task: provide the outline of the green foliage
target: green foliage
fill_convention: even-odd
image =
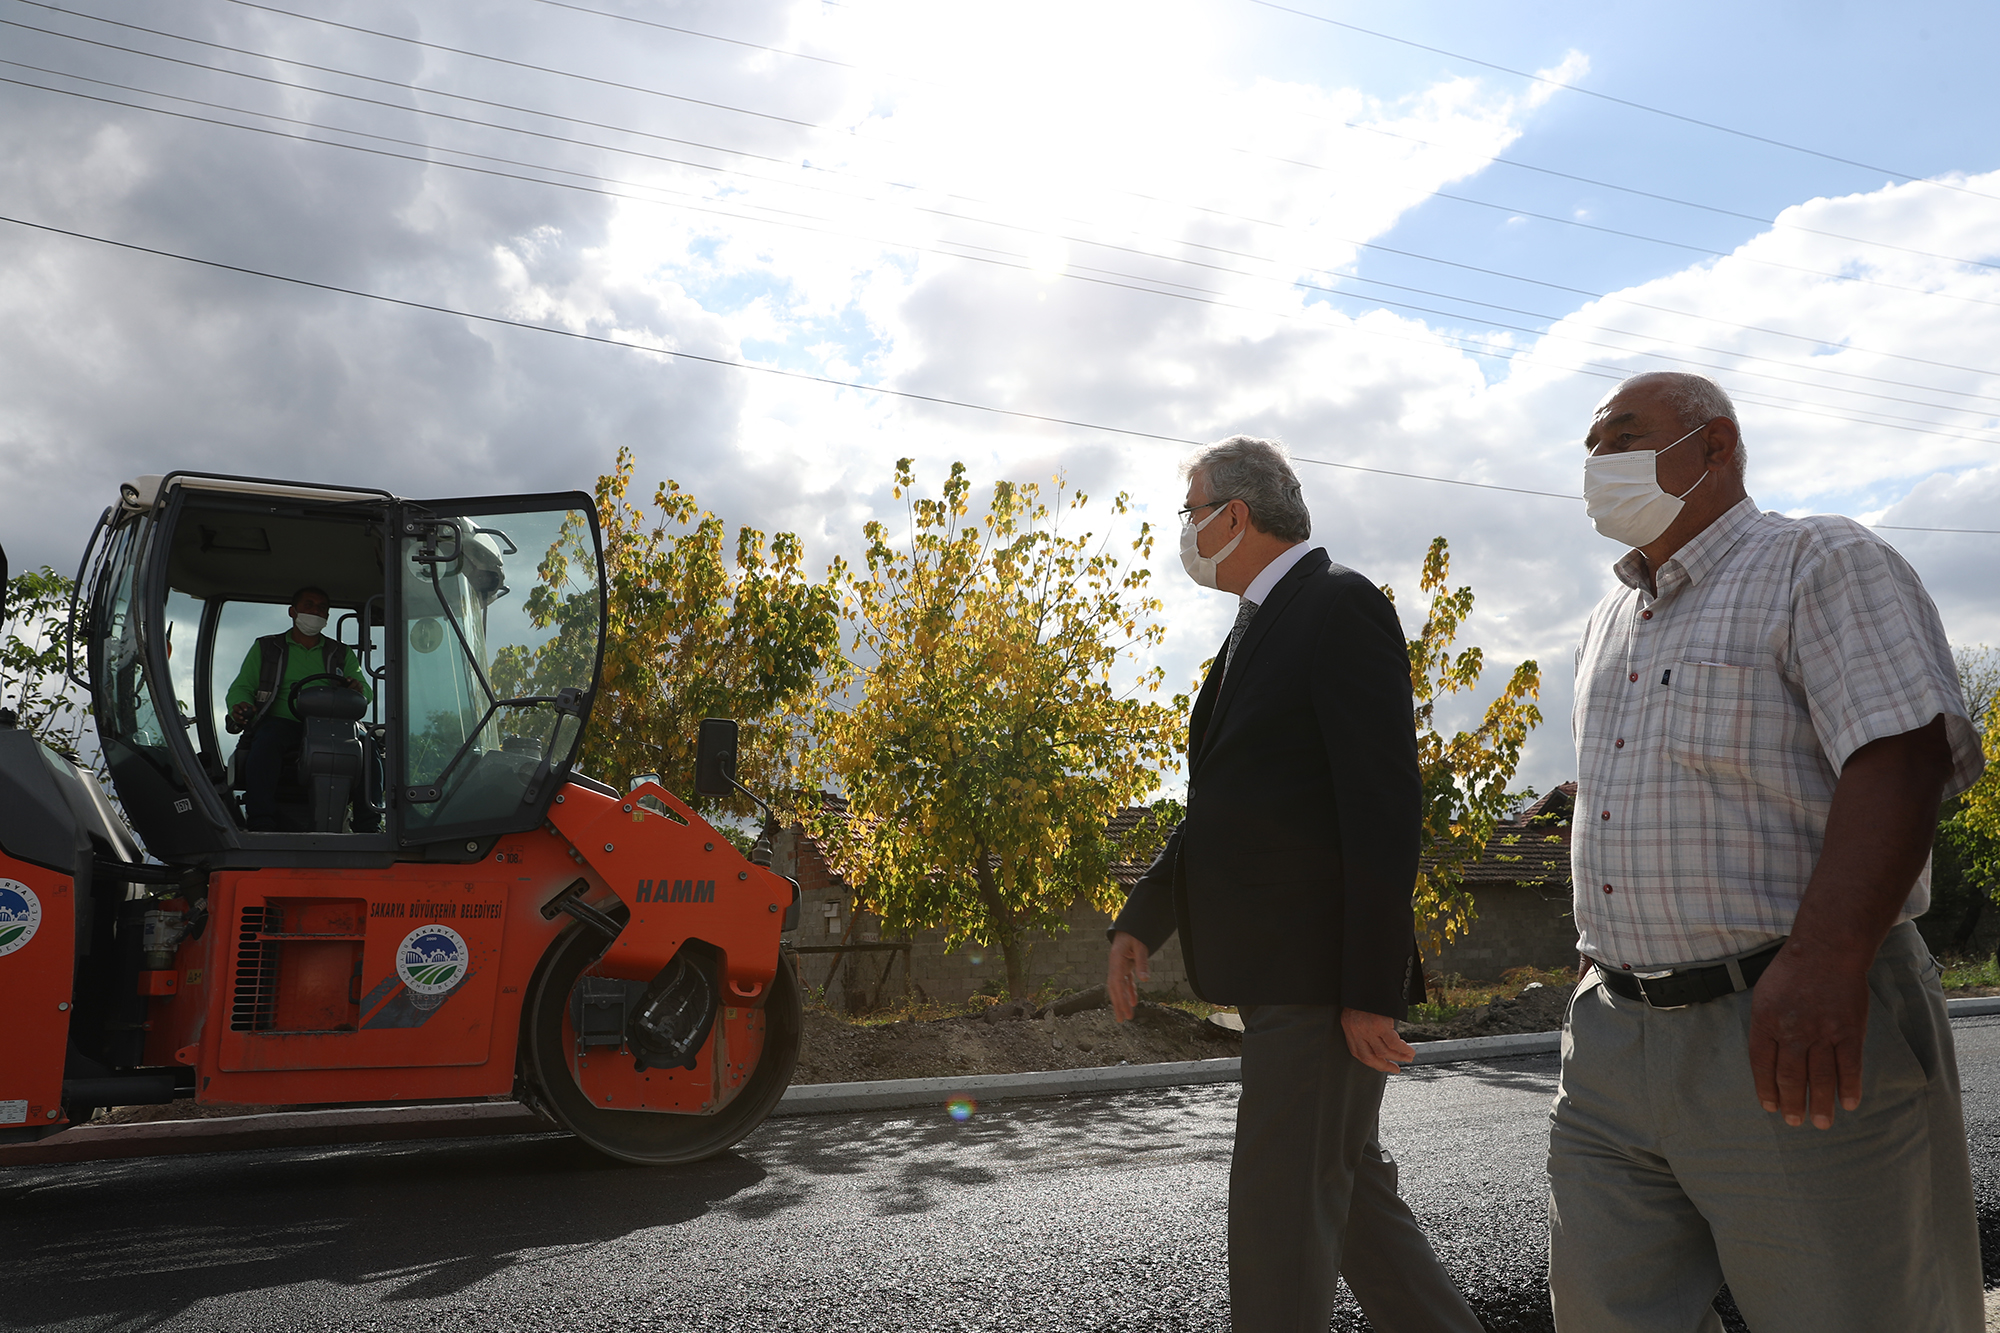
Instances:
[[[1117,687],[1112,672],[1119,659],[1158,644],[1163,634],[1143,563],[1126,569],[1090,531],[1072,535],[1063,523],[1082,514],[1088,499],[1058,480],[1049,504],[1036,486],[997,482],[981,522],[964,523],[972,485],[956,463],[938,499],[918,499],[908,459],[898,462],[894,495],[908,501],[906,541],[896,542],[882,521],[866,524],[866,568],[843,579],[852,655],[825,688],[815,730],[821,784],[847,798],[846,819],[821,811],[807,819],[839,873],[856,888],[856,908],[877,914],[889,933],[943,927],[948,949],[971,943],[1002,950],[1010,996],[1028,994],[1026,934],[1063,929],[1063,913],[1078,900],[1111,911],[1120,896],[1107,868],[1158,844],[1178,810],[1163,807],[1123,844],[1105,834],[1110,817],[1157,786],[1158,771],[1182,746],[1186,697],[1155,704]],[[1141,561],[1151,555],[1153,532],[1143,523],[1130,548]],[[1164,677],[1158,668],[1139,677],[1137,694],[1156,693]],[[1127,512],[1120,494],[1111,513]]]
[[[650,515],[626,500],[634,467],[629,450],[620,449],[613,473],[599,477],[595,490],[608,587],[604,665],[580,765],[619,786],[641,773],[658,773],[668,788],[692,795],[697,724],[705,717],[730,717],[742,724],[738,780],[769,798],[788,792],[819,673],[838,656],[838,561],[824,582],[807,582],[801,571],[803,549],[797,536],[738,529],[732,558],[725,553],[725,525],[670,479],[657,486]],[[536,693],[539,678],[566,683],[588,678],[588,659],[595,646],[597,605],[595,584],[570,578],[572,565],[590,563],[587,529],[574,519],[545,556],[527,609],[534,624],[558,631],[538,652],[514,648],[498,654],[491,673],[495,689],[510,694]],[[741,813],[748,802],[718,802]]]
[[[70,693],[64,673],[64,627],[74,581],[46,566],[38,570],[23,572],[8,579],[4,636],[0,636],[0,706],[16,710],[19,726],[59,752],[75,756],[90,709]]]
[[[1951,894],[1951,875],[1955,870],[1961,896],[1983,898],[1985,903],[2000,902],[2000,706],[1995,706],[1989,693],[1981,744],[1988,766],[1978,782],[1945,807],[1949,813],[1940,823],[1938,844],[1949,856],[1937,858],[1952,864],[1941,867],[1943,884],[1933,886]],[[1979,918],[1974,913],[1962,935],[1969,937]]]
[[[2000,988],[2000,957],[1985,957],[1974,960],[1945,963],[1942,969],[1942,987],[1948,991],[1973,989]]]
[[[1519,664],[1476,728],[1446,738],[1434,728],[1435,707],[1440,698],[1475,688],[1483,669],[1483,651],[1475,645],[1452,654],[1461,626],[1473,611],[1474,595],[1470,586],[1450,590],[1448,542],[1441,536],[1431,542],[1420,580],[1420,590],[1431,597],[1430,609],[1418,636],[1409,642],[1424,807],[1423,848],[1426,866],[1419,874],[1413,899],[1417,918],[1431,953],[1466,932],[1477,911],[1463,883],[1463,867],[1482,853],[1498,821],[1519,806],[1519,797],[1507,792],[1528,733],[1540,723],[1538,665],[1532,659]]]

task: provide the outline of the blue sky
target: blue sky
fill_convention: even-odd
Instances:
[[[1330,462],[1573,494],[1589,407],[1620,374],[1663,365],[1710,367],[1743,408],[1754,495],[1768,507],[1930,527],[2000,527],[2000,97],[1984,67],[2000,33],[1991,5],[1292,5],[1454,54],[1426,51],[1245,0],[957,5],[898,1],[578,0],[601,15],[530,0],[480,6],[347,0],[297,7],[330,25],[228,0],[85,0],[64,10],[0,0],[0,151],[0,213],[53,227],[475,313],[1030,413],[1202,440],[1243,430],[1282,438],[1300,458],[1318,542],[1414,603],[1415,572],[1431,536],[1445,535],[1480,604],[1467,636],[1487,647],[1494,683],[1523,656],[1543,663],[1547,715],[1521,776],[1541,788],[1568,776],[1569,647],[1617,552],[1590,532],[1579,504],[1335,469]],[[1178,447],[719,368],[307,290],[0,223],[0,531],[14,562],[72,566],[90,521],[123,477],[180,466],[379,485],[412,495],[585,487],[629,445],[644,487],[671,475],[729,522],[801,532],[814,565],[856,551],[903,455],[933,482],[961,458],[979,483],[1064,476],[1097,496],[1124,489],[1157,522],[1179,503]],[[2000,537],[1893,531],[1934,592],[1956,643],[2000,642],[1992,584]],[[1232,608],[1185,583],[1166,548],[1155,565],[1170,632],[1157,661],[1180,688],[1219,641]],[[1480,60],[1871,166],[1831,161],[1494,70]],[[1677,241],[1680,249],[1527,215]]]

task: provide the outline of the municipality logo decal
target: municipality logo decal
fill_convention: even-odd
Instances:
[[[33,890],[18,881],[0,878],[0,956],[5,956],[23,947],[32,940],[41,922],[41,905]]]
[[[450,927],[432,924],[420,927],[408,933],[399,946],[397,956],[397,975],[408,990],[420,996],[440,996],[450,991],[463,980],[468,970],[469,950],[464,938]]]

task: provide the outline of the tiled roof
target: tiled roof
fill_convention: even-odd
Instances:
[[[1566,832],[1543,828],[1502,825],[1497,829],[1481,855],[1462,868],[1462,879],[1469,885],[1509,883],[1528,883],[1547,888],[1567,888],[1571,879],[1570,848]]]

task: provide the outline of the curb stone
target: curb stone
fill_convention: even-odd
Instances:
[[[520,1104],[506,1101],[392,1108],[366,1107],[78,1128],[40,1142],[0,1146],[0,1167],[261,1149],[435,1139],[559,1133],[548,1121]],[[771,1113],[773,1117],[941,1107],[960,1096],[987,1103],[1231,1082],[1240,1080],[1240,1056],[1205,1060],[1020,1073],[793,1086]],[[1416,1043],[1418,1065],[1552,1054],[1560,1049],[1560,1032],[1514,1034]],[[1952,1019],[2000,1013],[2000,996],[1947,1000]]]

